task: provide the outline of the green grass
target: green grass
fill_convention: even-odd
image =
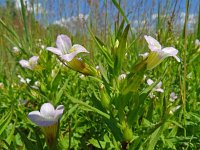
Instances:
[[[106,23],[98,26],[98,15],[94,18],[90,17],[90,21],[84,27],[85,31],[81,30],[74,34],[66,28],[58,25],[52,25],[44,26],[37,22],[31,13],[26,11],[25,5],[19,10],[14,9],[11,5],[6,8],[1,7],[0,12],[3,16],[0,21],[0,52],[1,56],[0,67],[0,82],[5,85],[0,87],[0,149],[51,149],[47,144],[41,128],[28,119],[28,113],[35,110],[39,110],[42,104],[49,102],[56,106],[61,104],[65,106],[65,110],[59,122],[58,142],[57,149],[146,149],[150,150],[157,149],[200,149],[200,132],[199,128],[200,116],[200,85],[199,48],[194,42],[199,36],[200,21],[199,17],[195,27],[191,30],[188,26],[188,18],[189,0],[186,3],[186,12],[185,21],[180,33],[172,17],[170,26],[166,17],[168,12],[162,8],[176,7],[167,3],[164,7],[159,2],[158,17],[155,29],[149,34],[150,29],[147,25],[136,30],[132,30],[131,21],[125,11],[126,3],[121,1],[104,1],[106,15],[99,19]],[[73,44],[79,44],[84,46],[91,54],[79,55],[82,59],[77,68],[78,61],[71,62],[68,68],[69,63],[62,60],[57,56],[46,50],[46,47],[56,47],[56,39],[58,34],[63,34],[68,35],[71,39]],[[174,47],[179,50],[178,55],[182,62],[179,63],[171,57],[166,58],[162,63],[148,71],[148,58],[144,59],[138,55],[145,52],[150,52],[148,45],[143,37],[145,35],[150,35],[159,41],[163,47]],[[27,60],[33,56],[39,56],[38,64],[34,70],[27,69],[20,66],[19,61],[23,59]],[[115,23],[108,19],[112,12],[108,11],[109,5],[118,11],[118,19]],[[162,85],[163,93],[155,92],[155,86],[162,80]],[[170,102],[170,92],[175,92],[178,97],[174,102]],[[20,82],[19,75],[25,79],[31,79],[29,83]],[[15,54],[12,50],[15,45],[21,51]],[[150,87],[146,82],[150,77],[154,82]],[[127,74],[126,78],[119,80],[120,74]],[[89,5],[94,10],[98,12],[97,5]],[[40,82],[39,86],[34,88],[36,80]],[[153,92],[154,96],[152,99],[149,95]],[[152,57],[157,58],[157,54],[152,54]],[[87,72],[86,76],[80,76]],[[94,67],[98,66],[97,71]],[[177,106],[181,107],[176,110]],[[41,47],[44,44],[45,48]]]

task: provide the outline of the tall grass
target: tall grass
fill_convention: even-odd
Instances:
[[[39,127],[34,125],[27,117],[28,113],[34,110],[39,110],[43,103],[50,102],[54,105],[64,104],[65,111],[59,123],[58,143],[58,149],[186,149],[200,149],[200,133],[199,129],[200,113],[199,61],[199,46],[195,45],[195,38],[200,38],[200,2],[199,6],[198,21],[196,16],[195,29],[190,23],[190,6],[195,4],[190,0],[186,0],[184,22],[177,22],[182,10],[179,10],[181,1],[176,0],[174,4],[170,1],[154,1],[150,3],[144,0],[129,1],[115,0],[96,1],[92,0],[83,1],[38,1],[31,4],[33,11],[28,11],[29,7],[24,1],[20,0],[21,9],[16,9],[12,2],[1,8],[0,31],[0,50],[1,56],[0,80],[5,86],[0,85],[0,137],[0,149],[47,149],[44,137]],[[144,35],[150,35],[156,39],[165,47],[172,46],[179,50],[178,55],[181,59],[181,64],[169,58],[152,70],[147,70],[147,59],[138,55],[148,51],[148,45],[145,41]],[[73,62],[69,65],[58,57],[47,51],[46,47],[56,47],[56,37],[61,34],[69,35],[73,44],[78,43],[84,46],[91,54],[82,55],[82,59],[78,59],[79,64],[74,66]],[[89,13],[89,19],[82,24],[74,23],[71,29],[69,25],[63,26],[54,23],[54,19],[66,21],[70,17],[77,17],[81,12]],[[39,56],[39,61],[36,70],[25,69],[18,63],[22,59],[28,60],[32,56]],[[156,93],[155,89],[161,80],[164,93]],[[172,102],[170,95],[174,91],[178,98]],[[146,82],[150,78],[155,82],[149,86]],[[43,10],[39,13],[39,3],[43,3]],[[19,52],[12,51],[14,46],[18,48]],[[35,85],[35,81],[39,81],[39,85]],[[38,22],[36,15],[41,17]],[[155,52],[152,57],[157,58]],[[33,7],[38,7],[35,11]],[[27,82],[28,77],[31,81]]]

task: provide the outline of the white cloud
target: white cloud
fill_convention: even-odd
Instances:
[[[154,20],[158,18],[158,14],[156,12],[154,15],[153,13],[151,17],[152,19],[153,20]]]
[[[53,24],[55,24],[59,25],[63,27],[66,27],[73,35],[78,31],[82,29],[83,29],[83,28],[85,24],[85,22],[87,22],[89,16],[88,14],[84,15],[85,14],[79,14],[78,16],[74,16],[67,18],[62,18],[53,22]]]
[[[43,8],[41,3],[34,3],[33,6],[31,4],[29,0],[23,0],[24,4],[27,9],[27,11],[32,12],[34,9],[34,12],[39,13],[37,14],[45,12],[44,8]],[[15,5],[16,9],[21,9],[21,4],[20,0],[15,0]]]

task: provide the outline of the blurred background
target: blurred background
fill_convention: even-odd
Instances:
[[[87,28],[89,27],[94,34],[99,37],[105,42],[109,40],[109,38],[116,26],[118,26],[124,17],[120,13],[112,1],[113,0],[23,0],[26,10],[26,16],[28,25],[28,29],[33,40],[34,39],[45,39],[54,40],[58,34],[68,34],[72,39],[76,36],[76,41],[83,43],[92,49],[94,48],[91,43]],[[154,36],[158,36],[163,34],[167,34],[170,36],[180,36],[183,32],[186,13],[186,0],[116,0],[123,11],[126,18],[131,27],[132,38],[138,38],[143,37],[144,34],[149,34]],[[19,35],[24,36],[24,27],[23,16],[22,14],[20,0],[0,0],[0,18]],[[196,36],[198,28],[198,12],[200,1],[198,0],[189,0],[189,8],[187,26],[187,32],[192,35]],[[6,35],[6,32],[2,26],[0,26],[0,66],[9,65],[8,69],[12,68],[12,61],[8,52],[16,45],[7,42],[6,38],[1,35]],[[4,69],[0,69],[1,74],[5,74]]]

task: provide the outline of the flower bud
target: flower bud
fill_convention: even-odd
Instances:
[[[110,98],[108,94],[105,89],[104,85],[102,84],[100,88],[101,99],[101,103],[104,108],[109,108],[110,102]]]

